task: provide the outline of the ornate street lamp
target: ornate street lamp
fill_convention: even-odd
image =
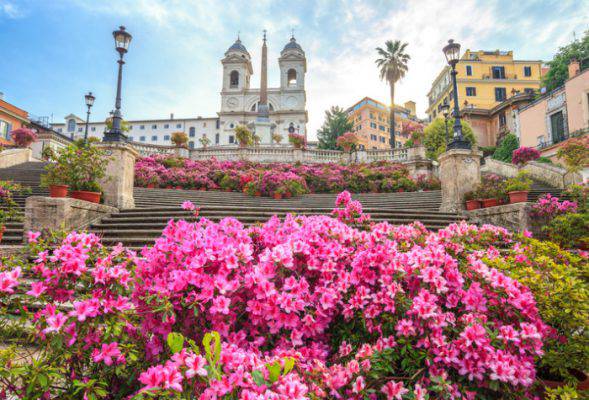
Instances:
[[[133,37],[126,31],[124,26],[120,26],[119,30],[113,32],[113,36],[115,41],[115,46],[116,50],[119,54],[119,58],[118,62],[119,66],[118,70],[117,91],[115,105],[115,109],[112,118],[112,128],[104,134],[103,142],[113,142],[126,141],[127,137],[123,134],[122,127],[122,115],[120,110],[121,106],[121,90],[122,76],[123,56],[128,50],[129,45]]]
[[[455,43],[451,38],[443,49],[446,58],[448,63],[452,69],[452,73],[451,71],[453,86],[454,108],[453,114],[454,118],[453,135],[452,141],[447,145],[447,150],[454,149],[471,149],[471,143],[463,138],[462,131],[458,98],[457,83],[456,78],[457,72],[455,66],[459,62],[460,52],[460,44]]]
[[[89,93],[85,95],[85,101],[87,108],[87,116],[85,129],[84,140],[84,144],[87,144],[88,138],[88,130],[90,114],[90,110],[94,103],[95,99],[91,91]]]
[[[447,147],[449,140],[448,121],[450,107],[449,104],[445,103],[441,105],[441,110],[444,116],[445,130],[445,141]]]

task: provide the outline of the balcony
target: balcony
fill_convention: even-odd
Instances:
[[[498,78],[493,77],[493,74],[483,74],[482,77],[483,80],[516,80],[518,79],[518,75],[516,74],[503,74],[503,76]]]
[[[540,142],[536,147],[536,149],[541,150],[552,146],[565,141],[569,139],[574,138],[580,137],[589,134],[589,128],[584,128],[570,133],[566,131],[558,138],[548,138],[551,139],[545,142]]]

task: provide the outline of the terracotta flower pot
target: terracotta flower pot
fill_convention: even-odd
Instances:
[[[178,190],[182,190],[183,189],[182,186],[176,186],[175,189]]]
[[[273,196],[274,199],[278,200],[282,199],[282,194],[278,193],[274,193]]]
[[[1,226],[3,227],[0,227],[0,243],[2,240],[5,229],[5,226]]]
[[[173,187],[169,185],[164,188],[168,189],[173,189]]]
[[[262,193],[259,191],[258,191],[253,194],[257,197],[261,197]]]
[[[508,193],[510,201],[510,204],[522,202],[527,202],[528,200],[528,195],[529,191],[513,191]]]
[[[67,197],[68,190],[69,186],[67,185],[50,185],[49,187],[49,191],[50,197],[55,198],[60,198]]]
[[[589,390],[589,376],[582,371],[574,370],[570,370],[570,373],[576,377],[578,381],[576,388],[577,391],[582,391]],[[549,388],[553,389],[561,387],[567,384],[563,381],[558,381],[546,379],[539,378],[539,381],[543,388],[541,391],[543,392],[545,388]]]
[[[481,202],[478,200],[468,200],[464,203],[466,203],[466,210],[469,211],[481,208]]]
[[[284,198],[290,198],[292,197],[292,193],[288,192],[287,191],[284,195]]]
[[[72,198],[86,201],[94,203],[98,203],[100,202],[101,194],[100,192],[82,191],[73,191],[72,190],[71,195]]]
[[[151,183],[147,185],[147,189],[148,188],[152,189],[155,188],[155,184]]]
[[[487,199],[482,199],[481,201],[482,203],[482,207],[485,208],[497,206],[499,205],[499,200],[495,198],[491,198]]]

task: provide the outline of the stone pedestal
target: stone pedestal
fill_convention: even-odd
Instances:
[[[26,199],[25,209],[24,232],[30,231],[39,231],[46,235],[52,231],[67,230],[81,230],[86,228],[93,223],[97,222],[108,215],[118,211],[116,208],[101,204],[96,204],[81,200],[70,198],[55,198],[39,196],[31,196]]]
[[[441,184],[442,198],[442,203],[440,210],[444,212],[459,212],[464,210],[464,194],[475,189],[479,184],[481,180],[480,167],[480,161],[482,156],[482,152],[463,149],[452,149],[440,155],[438,159],[439,163],[439,171]]]
[[[272,143],[272,135],[271,122],[262,118],[258,118],[254,123],[254,127],[255,133],[260,139],[260,143]]]
[[[103,190],[104,196],[104,204],[122,209],[135,207],[133,192],[134,180],[134,169],[135,161],[138,156],[138,152],[129,144],[125,143],[114,143],[100,143],[95,145],[106,152],[109,160],[106,170],[106,175],[104,179],[99,182]]]
[[[189,158],[189,151],[187,148],[183,147],[176,147],[174,150],[175,155],[176,157],[185,158]]]

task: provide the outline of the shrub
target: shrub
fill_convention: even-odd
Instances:
[[[553,164],[551,160],[552,159],[546,158],[548,157],[541,156],[534,161],[547,164]]]
[[[483,257],[508,258],[517,253],[521,247],[504,228],[456,224],[436,232],[427,232],[422,225],[394,226],[387,223],[371,224],[347,193],[338,197],[337,220],[326,216],[287,216],[284,222],[274,217],[263,225],[246,228],[230,217],[217,224],[203,219],[193,223],[171,220],[153,247],[144,249],[141,256],[120,246],[108,249],[96,235],[72,233],[56,245],[34,244],[37,262],[2,266],[0,292],[0,318],[29,326],[38,348],[34,362],[11,363],[10,349],[0,352],[0,379],[9,397],[50,398],[195,398],[276,399],[381,398],[406,393],[413,398],[529,398],[536,373],[534,363],[542,353],[542,342],[550,330],[540,318],[529,288],[489,266]],[[362,224],[361,230],[343,223]],[[37,311],[25,306],[37,303]]]
[[[437,159],[438,156],[446,150],[446,141],[445,124],[443,118],[437,118],[424,128],[424,137],[423,142],[426,152],[427,157],[431,159]],[[470,125],[462,119],[461,121],[463,134],[464,138],[472,144],[476,144],[476,139],[473,131]],[[448,119],[448,126],[450,141],[453,134],[453,127],[454,119]]]
[[[476,191],[482,200],[483,199],[504,198],[506,194],[504,187],[504,182],[503,178],[498,175],[494,174],[488,174],[481,177],[481,184],[478,186]]]
[[[540,374],[544,379],[560,380],[564,378],[571,383],[576,380],[570,369],[586,370],[589,360],[589,328],[587,324],[589,317],[589,283],[586,278],[586,265],[582,257],[562,250],[555,244],[527,238],[518,250],[505,257],[496,257],[487,261],[489,266],[505,272],[510,276],[529,288],[533,293],[541,317],[554,331],[547,336],[544,349],[545,353],[538,364]]]
[[[206,135],[203,135],[199,140],[199,141],[203,148],[207,148],[211,141]]]
[[[13,198],[14,193],[29,193],[30,189],[9,181],[4,181],[0,180],[0,233],[4,233],[4,227],[7,220],[20,220],[22,219],[20,214],[18,205]]]
[[[585,212],[586,213],[569,213],[555,217],[546,225],[542,227],[542,231],[546,234],[549,239],[554,242],[565,248],[578,248],[589,249],[589,213]]]
[[[272,139],[275,143],[280,144],[282,142],[283,138],[283,136],[281,134],[277,133],[273,133],[272,135]]]
[[[478,148],[483,154],[483,158],[485,158],[489,156],[491,156],[496,152],[497,148],[496,146],[481,146]]]
[[[537,160],[540,156],[540,152],[534,148],[526,147],[521,147],[513,152],[512,163],[518,165],[522,165],[530,161]]]
[[[585,135],[585,136],[568,140],[557,152],[557,157],[564,161],[566,167],[569,172],[578,172],[580,171],[589,164],[589,135]]]
[[[185,147],[188,141],[188,136],[183,132],[173,132],[171,135],[171,141],[175,146],[180,147]]]
[[[564,196],[568,196],[572,201],[576,203],[579,211],[583,212],[588,211],[589,199],[589,186],[586,184],[574,184],[567,187],[563,194]]]
[[[522,191],[529,191],[533,181],[529,178],[529,174],[525,171],[519,171],[516,177],[508,179],[503,183],[503,189],[505,192]]]
[[[18,128],[10,132],[10,135],[15,144],[19,147],[27,147],[38,139],[36,132],[30,129],[26,128]]]
[[[503,139],[493,154],[492,158],[500,161],[508,163],[512,162],[513,152],[519,148],[519,141],[517,137],[513,134],[509,132]]]

